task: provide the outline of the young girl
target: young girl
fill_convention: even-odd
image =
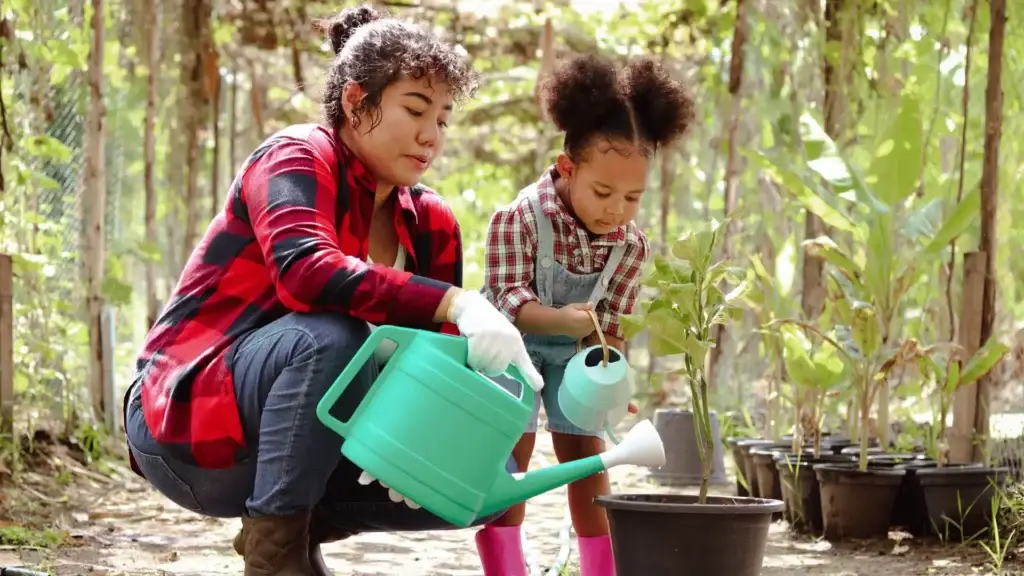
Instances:
[[[573,59],[556,70],[541,86],[548,114],[565,134],[564,149],[553,166],[491,218],[487,236],[485,290],[489,300],[524,333],[528,352],[545,381],[542,398],[558,461],[565,462],[598,454],[605,449],[603,437],[579,429],[566,419],[558,405],[558,391],[568,360],[575,354],[577,339],[584,338],[587,345],[599,342],[590,310],[594,311],[608,344],[622,351],[623,336],[618,317],[632,311],[638,292],[641,273],[649,252],[648,240],[634,222],[655,151],[680,137],[692,119],[694,105],[687,92],[650,59],[636,61],[619,70],[607,60],[589,56]],[[582,576],[609,576],[615,573],[605,510],[593,504],[595,497],[609,492],[608,476],[599,473],[568,486],[569,509],[578,538]],[[526,576],[520,528],[525,516],[525,503],[477,533],[476,540],[486,576]],[[539,406],[536,402],[533,422],[515,448],[514,455],[521,471],[526,471],[534,446]]]

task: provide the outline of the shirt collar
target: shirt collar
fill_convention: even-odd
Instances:
[[[549,169],[545,170],[538,181],[536,186],[541,207],[545,216],[561,222],[572,230],[581,230],[589,236],[589,232],[582,226],[570,212],[558,194],[555,187],[556,168],[553,164]],[[590,241],[591,245],[601,245],[612,246],[625,243],[628,239],[628,229],[632,227],[627,224],[602,235],[592,237]]]

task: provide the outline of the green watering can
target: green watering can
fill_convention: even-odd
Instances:
[[[340,452],[371,476],[447,522],[466,528],[477,518],[493,514],[539,494],[621,464],[662,467],[666,459],[660,437],[649,419],[638,423],[622,441],[606,453],[513,476],[504,468],[531,415],[535,395],[515,366],[507,374],[522,383],[521,398],[517,398],[500,386],[467,366],[468,345],[466,338],[384,324],[373,332],[318,404],[317,417],[345,439]],[[386,339],[396,343],[397,348],[348,421],[342,422],[329,412],[378,345]]]

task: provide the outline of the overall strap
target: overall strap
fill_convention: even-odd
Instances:
[[[550,220],[544,213],[536,188],[532,188],[528,193],[527,196],[535,216],[537,235],[537,248],[535,258],[535,280],[538,297],[544,305],[551,306],[553,301],[554,271],[555,260],[554,249],[554,232]]]
[[[590,297],[589,302],[594,308],[605,297],[607,288],[613,275],[620,264],[626,248],[626,244],[624,242],[615,246],[612,250],[598,280],[595,285]]]

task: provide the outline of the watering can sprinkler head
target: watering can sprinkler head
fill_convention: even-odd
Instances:
[[[666,462],[666,457],[662,440],[651,420],[642,420],[632,428],[619,443],[600,455],[606,469],[623,464],[627,464],[654,468],[664,466]]]
[[[596,473],[621,465],[660,467],[665,464],[666,458],[662,439],[650,420],[643,420],[634,426],[619,443],[602,454],[530,471],[524,474],[502,474],[483,504],[480,516],[486,516],[495,513],[540,494]]]

